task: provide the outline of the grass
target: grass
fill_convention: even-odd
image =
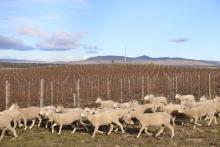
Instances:
[[[203,127],[199,127],[194,130],[192,124],[187,124],[183,127],[180,125],[176,125],[175,130],[175,136],[172,140],[169,136],[171,132],[166,128],[163,133],[157,138],[148,136],[143,132],[141,136],[137,140],[136,136],[139,130],[139,127],[129,127],[126,132],[126,134],[121,134],[120,130],[118,133],[113,132],[109,137],[105,134],[97,134],[95,138],[91,139],[91,134],[94,128],[90,128],[90,133],[86,133],[83,129],[79,129],[75,134],[71,134],[71,130],[65,127],[62,131],[60,136],[56,133],[51,135],[51,131],[42,127],[38,129],[36,126],[31,130],[24,131],[23,129],[16,129],[19,136],[17,139],[14,139],[11,132],[8,132],[0,143],[0,147],[135,147],[140,146],[153,147],[162,146],[166,147],[176,146],[180,147],[181,146],[192,146],[190,147],[203,146],[205,147],[210,146],[220,146],[220,125],[216,125],[212,124],[212,126],[208,127],[204,123]],[[149,130],[155,134],[158,128],[149,128]],[[106,128],[100,128],[106,131]]]

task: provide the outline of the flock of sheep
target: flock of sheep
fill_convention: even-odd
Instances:
[[[193,120],[194,128],[202,125],[197,122],[199,119],[204,120],[208,120],[208,127],[214,119],[216,125],[217,123],[216,118],[216,114],[220,113],[220,96],[213,99],[208,99],[204,96],[200,98],[200,101],[195,101],[194,95],[181,95],[177,94],[175,97],[179,102],[179,104],[168,103],[167,99],[164,97],[156,97],[151,94],[144,97],[145,104],[140,104],[135,100],[123,103],[115,102],[111,100],[102,100],[101,98],[97,98],[96,102],[99,106],[95,108],[65,108],[61,106],[55,107],[56,106],[36,107],[21,108],[16,104],[12,104],[9,109],[4,111],[0,112],[0,127],[1,131],[0,142],[3,138],[6,130],[13,132],[14,137],[18,137],[15,129],[18,127],[24,127],[25,131],[27,128],[27,121],[32,121],[31,125],[29,126],[30,130],[35,124],[38,119],[38,128],[43,125],[42,120],[46,123],[45,128],[51,125],[52,135],[54,132],[54,127],[59,126],[58,134],[60,135],[63,125],[69,125],[73,128],[72,133],[75,133],[79,125],[73,125],[73,123],[80,124],[84,127],[87,132],[89,131],[85,122],[86,119],[88,123],[89,121],[93,127],[94,125],[94,131],[92,137],[95,137],[96,133],[100,133],[103,134],[104,132],[99,130],[99,127],[105,125],[110,125],[110,129],[107,133],[109,136],[114,129],[115,133],[119,128],[123,134],[128,125],[135,125],[134,121],[137,120],[141,126],[140,130],[137,136],[137,139],[141,134],[143,130],[147,135],[152,136],[153,134],[147,131],[149,126],[156,126],[161,127],[157,134],[155,134],[156,137],[160,135],[163,131],[165,127],[169,128],[171,132],[171,138],[174,137],[174,131],[176,114],[184,114],[189,117]]]

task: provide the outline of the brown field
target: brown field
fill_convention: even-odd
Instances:
[[[169,101],[175,102],[174,96],[176,93],[183,94],[193,94],[197,99],[203,95],[214,97],[220,95],[220,69],[214,68],[198,68],[186,67],[164,66],[155,65],[151,64],[147,65],[126,65],[114,64],[112,65],[63,65],[35,67],[12,68],[0,70],[0,90],[1,110],[5,109],[5,81],[9,81],[10,85],[10,104],[16,102],[23,107],[30,105],[34,105],[39,106],[40,88],[40,79],[44,79],[44,105],[57,104],[62,104],[69,107],[73,107],[73,93],[76,93],[76,104],[82,107],[89,106],[94,106],[96,98],[99,96],[104,99],[111,99],[115,101],[127,101],[131,99],[142,101],[144,95],[151,93],[158,95],[162,95],[167,97]],[[128,128],[127,133],[122,135],[121,132],[113,133],[109,136],[105,135],[97,135],[95,139],[91,139],[92,126],[90,129],[90,134],[81,129],[74,134],[71,134],[67,127],[61,135],[53,134],[47,129],[42,128],[38,129],[36,127],[32,130],[23,131],[23,129],[17,129],[18,135],[18,139],[13,139],[12,134],[9,132],[0,144],[0,147],[22,147],[26,146],[39,147],[49,147],[55,146],[59,147],[68,146],[94,146],[98,147],[107,146],[123,146],[127,147],[144,146],[220,146],[220,126],[212,124],[212,127],[207,127],[205,121],[201,122],[205,125],[194,130],[190,122],[185,126],[177,125],[175,129],[175,137],[172,139],[168,138],[170,134],[169,130],[164,131],[160,138],[150,137],[143,133],[139,139],[135,138],[139,130],[137,126]],[[77,81],[79,81],[79,90],[77,94]],[[157,128],[150,128],[154,134]],[[53,89],[51,86],[51,81],[53,81]]]
[[[73,93],[76,93],[76,103],[81,106],[92,105],[97,97],[99,96],[104,99],[111,99],[115,101],[127,101],[131,99],[142,100],[144,95],[151,93],[158,95],[166,96],[170,101],[174,101],[174,96],[176,93],[183,94],[193,94],[197,98],[203,95],[214,97],[220,94],[220,69],[216,68],[199,68],[187,67],[161,66],[152,64],[144,65],[134,65],[113,64],[109,65],[79,65],[33,66],[21,68],[13,68],[0,70],[0,97],[1,103],[0,108],[2,111],[5,107],[5,81],[8,80],[10,84],[10,103],[17,102],[20,106],[35,105],[39,105],[40,89],[40,79],[44,79],[44,105],[55,104],[62,104],[66,106],[73,106]],[[79,79],[79,93],[77,93],[77,82]],[[51,81],[53,81],[53,91],[51,85]]]
[[[36,126],[31,130],[24,131],[23,129],[16,129],[19,136],[16,140],[12,137],[12,133],[8,133],[5,137],[0,143],[0,147],[55,147],[53,146],[60,147],[137,147],[141,146],[146,147],[186,147],[184,146],[193,147],[216,147],[220,146],[220,125],[214,125],[213,123],[211,127],[207,127],[203,120],[202,122],[203,126],[204,127],[200,127],[194,130],[192,124],[186,124],[186,126],[176,125],[175,130],[175,137],[171,139],[169,135],[170,135],[170,131],[166,128],[163,133],[157,138],[148,136],[144,133],[137,139],[136,136],[139,130],[139,126],[134,127],[136,128],[130,127],[127,129],[125,134],[121,134],[121,132],[113,133],[109,136],[105,134],[97,134],[95,138],[92,139],[91,134],[94,128],[90,127],[90,133],[87,133],[83,130],[78,130],[75,134],[71,134],[71,130],[64,128],[60,136],[56,134],[51,134],[51,131],[42,127],[38,129]],[[149,129],[152,133],[156,133],[158,128],[150,128]],[[108,128],[103,128],[100,130],[108,131]],[[217,122],[220,122],[219,118]]]

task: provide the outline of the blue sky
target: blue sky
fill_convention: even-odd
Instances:
[[[180,57],[196,59],[215,60],[220,61],[220,0],[0,0],[0,58],[11,58],[31,60],[56,61],[67,61],[84,59],[92,56],[105,55],[124,55],[124,48],[127,47],[127,55],[132,57],[146,55],[153,57]]]

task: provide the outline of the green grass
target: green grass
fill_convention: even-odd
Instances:
[[[52,135],[50,129],[39,128],[39,129],[35,127],[31,130],[24,131],[23,129],[16,129],[19,136],[17,139],[14,139],[11,132],[8,132],[4,138],[0,143],[0,147],[122,147],[151,146],[179,146],[177,147],[184,146],[205,146],[203,147],[212,146],[220,146],[220,125],[216,125],[212,124],[212,126],[208,127],[205,125],[194,130],[192,124],[186,124],[186,126],[182,126],[178,125],[175,128],[175,136],[172,140],[170,137],[170,132],[167,128],[158,138],[148,136],[143,132],[141,136],[137,140],[136,136],[139,130],[139,126],[134,128],[130,127],[125,134],[121,134],[120,130],[118,133],[113,132],[109,137],[105,134],[99,134],[97,133],[96,137],[92,139],[91,134],[94,128],[90,128],[90,133],[87,133],[83,130],[77,130],[76,134],[71,134],[71,130],[64,128],[60,136],[56,133]],[[150,128],[149,130],[154,133],[157,133],[157,128]],[[105,132],[106,131],[104,127]]]

